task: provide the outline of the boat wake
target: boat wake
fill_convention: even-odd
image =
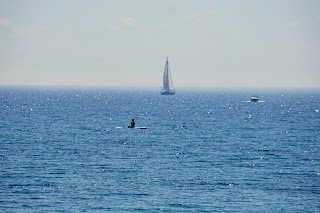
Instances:
[[[257,102],[249,101],[243,101],[241,102],[252,103],[258,103],[256,102],[261,103],[266,102],[264,101],[255,101]]]

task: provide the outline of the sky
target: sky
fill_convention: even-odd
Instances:
[[[320,88],[320,0],[241,0],[220,1],[212,0],[134,0],[92,0],[88,1],[78,0],[30,0],[26,1],[8,0],[0,0],[0,85],[51,85],[64,86],[68,85],[95,86],[144,86],[161,87],[164,66],[168,56],[173,81],[175,88],[182,87],[261,87]]]

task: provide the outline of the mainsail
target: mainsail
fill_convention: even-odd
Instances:
[[[163,80],[163,92],[162,90],[161,94],[166,95],[171,95],[175,94],[175,92],[170,71],[168,60],[168,57],[167,59],[164,71]]]

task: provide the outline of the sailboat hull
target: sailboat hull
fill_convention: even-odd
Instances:
[[[175,93],[175,91],[161,91],[161,95],[174,95]]]

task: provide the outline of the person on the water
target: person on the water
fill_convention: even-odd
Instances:
[[[134,128],[135,127],[135,123],[133,118],[129,126],[127,127],[130,128]]]

